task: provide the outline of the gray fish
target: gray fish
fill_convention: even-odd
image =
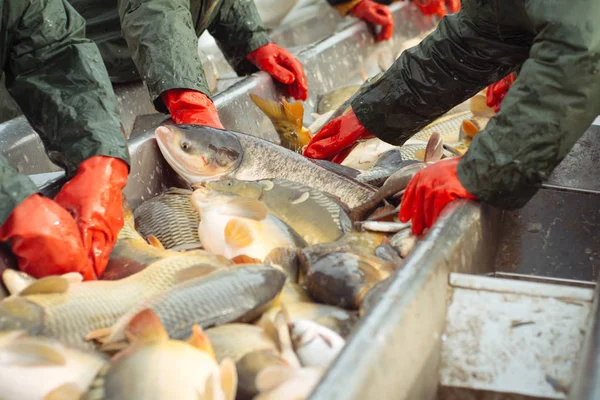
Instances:
[[[193,185],[210,181],[226,179],[253,180],[280,178],[297,182],[338,197],[351,208],[365,202],[375,192],[374,188],[319,166],[300,155],[268,141],[249,135],[197,125],[159,126],[155,132],[159,147],[166,160],[177,173]]]
[[[136,228],[145,239],[152,235],[158,239],[165,249],[170,249],[177,246],[196,244],[200,242],[198,235],[198,226],[200,222],[200,215],[194,208],[191,203],[191,197],[192,191],[187,189],[171,188],[161,194],[139,205],[134,212],[135,224]]]
[[[393,277],[390,277],[380,282],[369,290],[364,299],[361,305],[360,312],[360,316],[363,317],[377,304],[382,296],[387,290],[393,281]]]
[[[402,167],[419,162],[415,160],[404,160],[402,157],[401,152],[395,149],[384,152],[370,169],[359,174],[356,178],[359,181],[371,185],[379,187],[384,183],[387,178]]]
[[[286,277],[284,273],[269,265],[257,265],[247,266],[241,265],[236,268],[221,269],[186,281],[159,295],[138,304],[120,318],[110,329],[110,333],[103,339],[104,349],[111,348],[113,344],[122,341],[125,329],[133,317],[141,310],[148,308],[153,310],[159,318],[171,338],[184,338],[190,335],[194,324],[206,328],[232,322],[248,322],[258,317],[278,295],[283,287]]]
[[[288,225],[301,236],[310,245],[333,241],[337,239],[350,230],[352,225],[350,219],[343,208],[329,197],[319,191],[299,183],[283,179],[270,179],[257,181],[224,180],[206,183],[207,187],[213,190],[237,194],[241,196],[262,201],[267,207],[270,213]]]
[[[406,258],[412,250],[416,244],[418,240],[417,236],[413,234],[412,230],[408,229],[397,232],[390,240],[390,244],[398,253],[402,258]]]

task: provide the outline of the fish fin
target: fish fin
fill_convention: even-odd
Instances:
[[[66,365],[66,360],[61,351],[48,343],[38,342],[12,342],[4,347],[0,353],[4,353],[8,357],[0,357],[0,360],[3,360],[2,364],[17,366],[51,366]]]
[[[271,338],[281,351],[281,344],[280,346],[277,330],[272,320],[265,314],[261,318],[256,324],[262,328],[269,338]]]
[[[232,258],[231,261],[235,263],[236,264],[263,264],[262,260],[245,255],[239,255]]]
[[[309,159],[314,163],[325,169],[354,179],[359,176],[361,172],[359,170],[339,164],[334,163],[330,161],[325,160],[313,159]]]
[[[146,239],[150,245],[159,249],[165,249],[161,242],[160,241],[156,236],[152,235],[148,235]]]
[[[83,276],[81,273],[75,272],[70,272],[65,274],[61,275],[61,277],[67,280],[70,284],[77,283],[81,283],[83,280]]]
[[[282,102],[284,112],[288,120],[294,121],[297,131],[300,132],[303,128],[302,124],[303,120],[304,111],[303,102],[297,102],[291,103],[283,99]]]
[[[83,391],[74,383],[66,383],[61,385],[54,389],[44,396],[43,400],[77,400],[81,398]]]
[[[294,376],[295,372],[294,368],[283,366],[270,366],[265,368],[257,374],[256,378],[255,383],[256,388],[261,392],[265,392],[273,389],[277,387],[289,379]]]
[[[221,387],[225,395],[225,400],[235,400],[238,383],[238,378],[235,364],[232,359],[228,358],[224,358],[219,367],[220,371],[220,379]]]
[[[136,340],[149,340],[160,339],[164,340],[168,339],[168,335],[157,314],[151,309],[148,308],[141,311],[132,318],[125,330],[126,334],[130,337]]]
[[[192,328],[192,334],[188,340],[188,343],[208,355],[212,358],[216,360],[214,350],[208,336],[199,325],[195,324]]]
[[[477,135],[480,130],[479,126],[476,121],[470,120],[466,119],[468,120],[463,120],[461,127],[462,131],[469,137],[472,139],[473,138]]]
[[[311,117],[316,120],[320,118],[321,116],[321,114],[317,113],[313,113],[315,112],[311,113]]]
[[[204,184],[202,183],[193,183],[189,186],[191,186],[193,190],[200,189],[198,188],[203,188],[204,186]]]
[[[292,342],[288,325],[289,321],[285,311],[283,311],[283,305],[282,308],[276,315],[274,324],[277,331],[278,340],[280,344],[281,356],[291,367],[301,367],[301,364],[298,358],[293,349]]]
[[[37,294],[62,293],[68,292],[69,284],[69,280],[61,276],[50,276],[39,279],[28,286],[19,293],[20,296],[25,296]]]
[[[427,149],[420,149],[416,150],[414,155],[414,159],[420,161],[424,161],[426,150]]]
[[[273,100],[263,98],[254,94],[250,93],[249,95],[251,99],[255,104],[269,119],[274,120],[281,120],[286,119],[285,112],[283,104],[277,102]]]
[[[129,227],[133,230],[135,230],[135,225],[133,212],[129,203],[124,194],[122,196],[122,207],[123,211],[124,225],[125,225]]]
[[[223,214],[228,216],[246,218],[261,221],[268,217],[268,210],[264,203],[256,199],[240,197],[237,197],[227,202],[221,209]]]
[[[225,227],[225,240],[228,246],[236,248],[242,248],[251,245],[254,240],[252,233],[249,228],[246,222],[238,219],[231,219]]]
[[[127,341],[123,340],[123,341],[114,342],[105,344],[100,347],[100,350],[104,352],[110,353],[111,352],[117,352],[129,347],[129,343]],[[125,335],[129,341],[137,340],[137,339],[126,332]]]
[[[84,340],[89,341],[93,340],[97,340],[105,338],[111,335],[112,331],[112,327],[106,327],[108,328],[103,328],[94,330],[90,332],[85,336]]]
[[[178,283],[193,279],[210,274],[211,273],[218,269],[218,268],[209,264],[203,264],[192,267],[179,271],[175,275],[175,282]]]
[[[5,269],[2,275],[2,279],[4,284],[8,290],[11,295],[17,295],[23,290],[35,282],[37,279],[23,272],[10,269]]]

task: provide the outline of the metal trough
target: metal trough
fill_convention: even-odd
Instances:
[[[600,239],[600,188],[592,175],[599,158],[600,145],[591,140],[599,134],[600,126],[592,126],[538,194],[525,208],[516,212],[506,212],[464,201],[450,205],[438,223],[417,246],[380,300],[355,330],[346,347],[312,395],[311,399],[374,399],[567,398],[561,390],[570,386],[573,399],[598,399],[600,311],[594,294]],[[309,121],[318,96],[335,88],[361,82],[362,68],[370,77],[379,72],[381,62],[396,56],[404,42],[431,29],[436,20],[421,15],[410,3],[392,5],[397,27],[393,41],[376,45],[367,26],[360,22],[352,23],[336,34],[297,49],[295,53],[304,63],[311,93],[305,105],[305,121]],[[130,93],[135,124],[131,133],[132,171],[125,192],[133,208],[169,187],[185,185],[164,161],[155,144],[152,131],[166,116],[158,114],[150,115],[140,99],[141,90],[133,88]],[[248,99],[249,91],[274,99],[284,93],[265,73],[236,80],[214,98],[226,128],[278,141],[270,122]],[[23,173],[36,174],[40,186],[48,186],[49,179],[59,178],[61,173],[44,155],[40,140],[21,117],[0,125],[0,149]],[[508,364],[489,356],[502,349],[501,344],[514,344],[528,337],[527,330],[540,329],[542,338],[556,327],[544,321],[571,316],[557,328],[562,346],[553,347],[540,338],[523,348],[557,356],[549,361],[544,357],[528,368],[536,382],[501,384]],[[486,334],[454,329],[469,315],[479,315],[479,327],[493,327],[508,323],[515,333],[490,341]],[[534,306],[525,317],[512,318],[509,302],[520,304],[543,303],[545,319],[536,320]],[[483,307],[491,305],[499,292],[508,312],[494,319],[496,309]],[[483,376],[474,375],[469,368],[497,367],[493,373]],[[524,357],[528,354],[517,347],[514,354]],[[453,357],[457,352],[466,354],[464,358]]]

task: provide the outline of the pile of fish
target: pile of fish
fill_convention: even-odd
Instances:
[[[411,177],[429,163],[465,152],[469,141],[490,118],[477,95],[471,100],[471,111],[445,116],[414,136],[409,143],[397,148],[371,138],[357,145],[342,164],[306,159],[300,153],[316,128],[303,128],[301,103],[278,103],[253,96],[254,102],[270,116],[282,140],[282,146],[246,134],[192,125],[162,125],[154,131],[159,148],[172,169],[189,183],[189,188],[172,188],[132,210],[124,200],[125,223],[102,281],[83,282],[81,275],[74,273],[37,279],[8,268],[1,278],[11,295],[0,301],[0,397],[17,399],[299,399],[308,397],[343,347],[355,324],[377,301],[418,240],[407,225],[397,221],[399,201]],[[361,87],[349,87],[321,96],[318,111],[327,116],[322,123],[347,111],[349,102]]]

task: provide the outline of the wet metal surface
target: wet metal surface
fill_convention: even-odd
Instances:
[[[561,163],[553,172],[545,186],[548,187],[555,187],[572,188],[582,190],[594,191],[600,193],[600,178],[598,174],[598,166],[600,166],[600,126],[592,125],[580,139]]]
[[[518,211],[505,212],[503,218],[503,229],[496,267],[498,271],[580,280],[595,281],[600,267],[600,195],[575,193],[548,189],[541,189],[525,207]]]

